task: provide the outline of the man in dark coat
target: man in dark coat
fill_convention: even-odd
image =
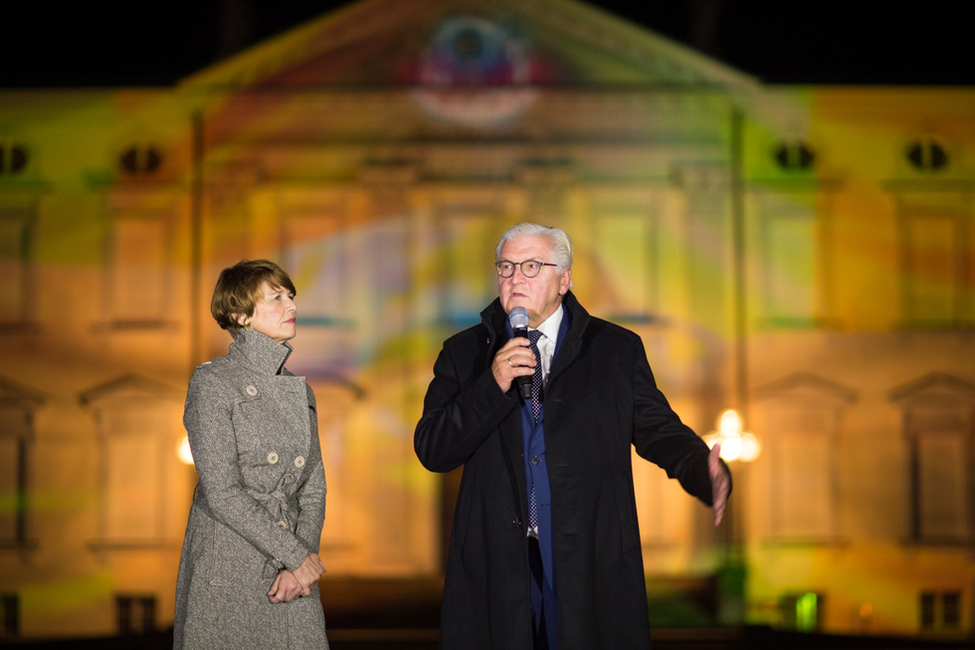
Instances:
[[[649,647],[649,619],[631,465],[631,444],[641,456],[661,466],[689,492],[714,508],[717,526],[730,490],[730,472],[717,455],[679,419],[655,384],[640,337],[628,330],[590,316],[571,293],[572,242],[562,230],[524,222],[506,230],[496,249],[500,296],[482,312],[482,323],[447,339],[437,361],[414,438],[416,456],[430,471],[447,472],[464,465],[449,549],[441,619],[442,649],[550,650],[619,650]],[[514,336],[508,316],[516,306],[527,311],[530,338]],[[536,389],[530,399],[520,398],[517,377],[533,377]]]

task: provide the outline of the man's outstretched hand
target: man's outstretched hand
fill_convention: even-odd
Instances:
[[[720,524],[730,491],[730,479],[728,473],[720,461],[720,444],[715,444],[710,451],[708,458],[708,465],[712,487],[712,494],[714,514],[714,525],[717,526]]]

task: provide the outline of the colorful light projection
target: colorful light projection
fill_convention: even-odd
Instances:
[[[413,99],[431,114],[439,118],[469,126],[488,127],[504,122],[520,114],[534,102],[537,92],[526,85],[533,83],[531,55],[527,41],[512,29],[490,20],[473,16],[447,18],[435,31],[428,45],[420,55],[413,70],[403,70],[407,79],[423,86],[412,93]]]

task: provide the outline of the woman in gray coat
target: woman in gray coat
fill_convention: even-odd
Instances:
[[[198,478],[181,555],[177,585],[173,648],[328,649],[318,582],[324,570],[318,551],[324,518],[326,486],[318,434],[315,397],[305,381],[284,369],[296,331],[295,289],[288,275],[271,261],[261,260],[240,263],[221,272],[210,307],[214,317],[234,338],[228,355],[200,365],[190,380],[184,417]]]

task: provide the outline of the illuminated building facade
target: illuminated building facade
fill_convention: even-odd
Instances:
[[[0,599],[6,636],[31,637],[135,632],[170,625],[179,549],[195,475],[177,459],[185,384],[195,364],[224,353],[230,340],[209,318],[209,296],[219,270],[243,258],[272,257],[290,272],[298,287],[299,333],[289,368],[306,377],[318,396],[329,496],[322,552],[330,576],[429,577],[441,571],[445,511],[456,477],[431,476],[414,460],[412,434],[439,345],[494,297],[493,245],[504,227],[523,219],[564,227],[576,242],[575,292],[590,311],[641,333],[659,383],[688,424],[706,434],[724,408],[736,407],[763,447],[753,464],[737,465],[732,524],[724,532],[709,529],[707,512],[642,460],[635,467],[647,577],[656,584],[707,580],[743,565],[743,588],[731,591],[717,618],[836,632],[971,635],[975,600],[975,93],[973,89],[773,87],[575,0],[362,0],[204,70],[171,89],[0,91]]]

